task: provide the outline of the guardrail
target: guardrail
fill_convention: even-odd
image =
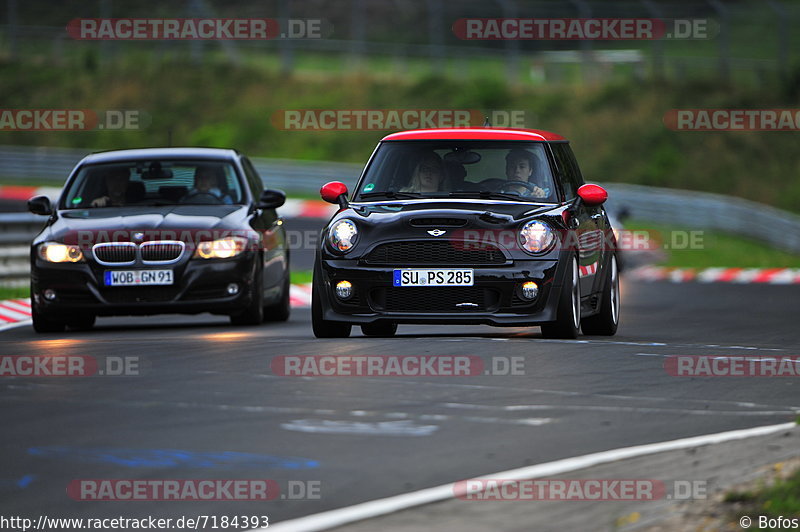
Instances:
[[[23,285],[28,283],[30,271],[29,261],[30,243],[34,236],[41,230],[45,223],[45,217],[27,213],[13,213],[9,214],[0,214],[0,284],[7,285]]]
[[[632,218],[685,227],[691,229],[718,230],[755,239],[782,250],[800,254],[800,216],[763,204],[739,198],[718,194],[626,184],[609,183],[605,186],[609,192],[608,208],[613,212],[625,208]]]

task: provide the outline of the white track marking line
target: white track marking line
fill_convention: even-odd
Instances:
[[[781,410],[724,410],[673,408],[664,408],[618,405],[561,405],[539,404],[504,405],[499,406],[462,403],[442,403],[442,407],[454,409],[485,410],[511,412],[552,410],[585,411],[592,411],[618,413],[624,412],[639,413],[650,413],[700,415],[716,415],[752,416],[767,415],[771,416],[778,415],[798,415],[798,408],[788,407]]]
[[[637,446],[609,450],[491,474],[479,477],[486,480],[499,478],[513,480],[522,480],[562,474],[606,463],[663,452],[713,444],[771,434],[797,427],[794,422],[724,432]],[[255,531],[272,532],[282,532],[297,531],[309,532],[325,530],[355,522],[388,514],[422,505],[455,498],[456,482],[358,504],[351,506],[272,524],[267,528],[251,529]]]

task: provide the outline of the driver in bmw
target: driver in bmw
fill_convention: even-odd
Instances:
[[[191,202],[194,197],[206,195],[210,195],[216,197],[222,204],[232,204],[233,202],[231,197],[220,190],[219,186],[219,176],[218,167],[210,166],[196,166],[194,178],[194,188],[187,193],[181,201],[184,202]]]
[[[506,190],[511,190],[523,196],[528,196],[538,198],[542,198],[548,195],[547,191],[530,180],[536,163],[536,156],[532,153],[524,149],[516,148],[510,150],[506,156],[506,176],[509,181],[513,181],[530,182],[531,189],[518,185],[506,185],[502,188]]]

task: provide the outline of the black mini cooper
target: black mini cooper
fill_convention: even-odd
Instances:
[[[414,130],[392,134],[382,139],[349,197],[346,185],[338,182],[327,183],[321,190],[322,198],[341,207],[323,230],[315,262],[312,299],[313,332],[318,337],[347,337],[356,323],[367,336],[391,336],[399,323],[428,324],[486,324],[498,326],[540,326],[544,337],[575,338],[581,328],[586,335],[614,335],[617,329],[620,303],[616,243],[603,205],[608,194],[598,185],[586,184],[566,138],[546,131],[483,128]]]
[[[265,320],[286,320],[290,310],[289,254],[284,226],[275,209],[285,202],[283,191],[265,190],[261,179],[248,159],[235,150],[196,148],[152,148],[91,154],[78,163],[68,179],[55,207],[45,195],[28,201],[29,211],[50,217],[41,233],[34,239],[31,249],[31,291],[33,328],[39,332],[92,327],[97,316],[209,312],[228,315],[234,324],[258,324]]]

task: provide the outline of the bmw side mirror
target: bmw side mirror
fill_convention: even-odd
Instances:
[[[268,189],[263,191],[260,197],[258,207],[262,209],[275,209],[285,204],[286,196],[283,191],[272,189]]]
[[[321,187],[320,192],[322,199],[330,203],[338,205],[342,208],[346,208],[348,204],[347,199],[348,190],[345,184],[337,181],[333,181],[325,184]]]
[[[29,199],[27,203],[28,209],[31,213],[39,215],[48,215],[52,214],[52,206],[49,197],[42,195]]]

